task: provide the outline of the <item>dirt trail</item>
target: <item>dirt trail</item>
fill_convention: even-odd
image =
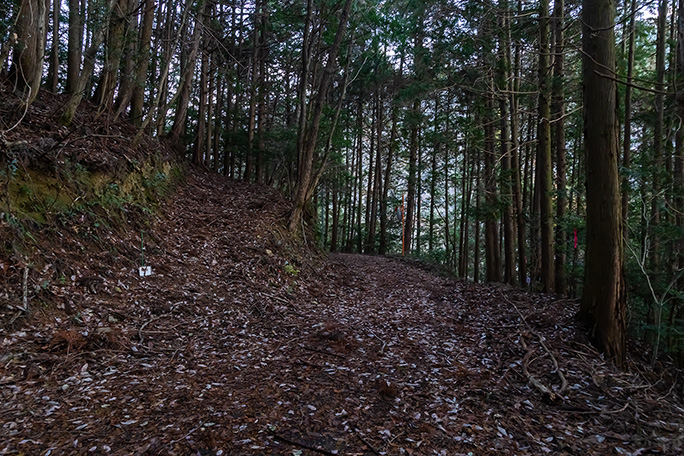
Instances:
[[[684,415],[679,388],[667,372],[649,377],[636,361],[628,374],[611,368],[587,343],[572,319],[577,304],[501,287],[454,282],[409,261],[393,258],[335,254],[326,259],[292,245],[280,229],[287,204],[274,191],[194,172],[148,235],[146,258],[156,273],[141,279],[131,265],[140,252],[130,239],[118,247],[126,258],[91,251],[90,260],[65,254],[64,261],[82,262],[74,281],[52,292],[55,301],[66,303],[65,315],[30,319],[23,327],[2,329],[0,379],[0,454],[134,454],[221,455],[264,454],[416,455],[493,454],[681,454],[684,449]],[[530,375],[549,392],[530,385]]]

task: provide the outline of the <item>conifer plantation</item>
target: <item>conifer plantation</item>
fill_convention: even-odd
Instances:
[[[0,454],[404,454],[681,454],[684,449],[684,153],[684,0],[285,0],[0,0],[0,397]]]

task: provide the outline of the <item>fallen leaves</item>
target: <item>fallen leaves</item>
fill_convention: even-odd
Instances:
[[[69,303],[72,309],[25,321],[22,329],[1,328],[0,409],[0,453],[51,454],[336,454],[340,455],[569,454],[680,454],[684,447],[681,388],[664,378],[648,379],[637,369],[620,373],[591,348],[573,320],[576,304],[500,286],[454,282],[402,259],[349,255],[321,258],[291,242],[277,229],[285,202],[270,190],[196,172],[168,206],[149,239],[145,257],[156,274],[139,278],[135,262],[139,240],[133,232],[128,240],[113,236],[106,241],[120,252],[129,251],[130,264],[93,250],[69,249],[78,240],[61,237],[68,252],[60,267],[74,273],[52,298]],[[548,401],[531,385],[525,370],[557,397]]]

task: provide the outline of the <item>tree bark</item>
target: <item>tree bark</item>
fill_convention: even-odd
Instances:
[[[61,7],[61,0],[53,0],[52,25],[52,41],[50,51],[50,64],[48,74],[48,86],[50,91],[55,92],[56,93],[59,81],[59,19]]]
[[[135,71],[133,91],[131,97],[130,117],[135,126],[140,126],[142,121],[145,91],[147,79],[147,73],[149,66],[151,41],[156,3],[154,0],[143,0],[143,14],[137,59],[137,63]]]
[[[79,74],[81,64],[83,25],[83,21],[80,12],[80,0],[69,0],[69,18],[68,41],[67,64],[66,89],[67,94],[71,95],[75,92],[78,84]]]
[[[508,36],[508,0],[503,0],[499,3],[504,15],[501,20],[498,53],[499,62],[497,76],[497,85],[500,116],[500,143],[502,172],[501,183],[503,219],[504,263],[504,282],[512,285],[515,281],[514,239],[512,182],[511,145],[509,126],[509,97],[501,93],[508,88],[510,62],[507,51],[509,47]]]
[[[304,136],[298,149],[298,170],[293,209],[288,220],[288,227],[291,232],[298,232],[303,219],[304,209],[310,198],[313,191],[312,183],[315,187],[314,170],[315,152],[322,114],[328,92],[332,82],[332,78],[342,40],[345,34],[348,23],[352,0],[346,0],[342,10],[334,41],[327,54],[326,66],[322,74],[314,102],[313,111]],[[300,93],[300,97],[306,97],[305,93]],[[307,117],[300,117],[303,122]],[[306,72],[301,76],[306,77]]]
[[[17,39],[13,50],[12,65],[10,72],[10,78],[15,88],[15,94],[20,97],[24,108],[32,104],[37,97],[41,82],[45,45],[45,39],[47,4],[47,0],[21,0],[15,26]]]
[[[418,172],[417,168],[418,148],[418,134],[421,112],[420,108],[421,102],[416,98],[413,103],[412,109],[410,113],[411,117],[409,144],[409,164],[407,188],[406,208],[405,212],[404,239],[405,251],[410,252],[412,241],[413,229],[414,211],[416,200],[416,196],[417,176]]]
[[[564,96],[564,34],[563,30],[564,24],[564,0],[554,0],[553,29],[555,43],[552,91],[552,110],[555,121],[553,126],[554,134],[554,145],[556,160],[556,189],[557,193],[556,206],[555,255],[555,293],[562,295],[567,294],[567,283],[565,269],[567,243],[566,239],[565,214],[567,202],[566,189],[566,161],[564,115],[565,111]]]
[[[169,137],[176,144],[184,132],[186,121],[191,88],[201,39],[202,29],[202,23],[204,19],[206,4],[206,0],[200,0],[199,11],[194,28],[191,43],[191,48],[187,56],[185,68],[181,68],[182,75],[179,88],[177,93],[178,99],[172,127]]]
[[[537,164],[538,168],[538,179],[537,183],[540,201],[540,218],[541,268],[540,272],[543,290],[550,293],[554,291],[554,260],[553,227],[552,172],[550,118],[551,94],[549,76],[549,58],[550,54],[549,41],[549,0],[540,0],[539,50],[539,106]]]
[[[519,284],[522,286],[526,286],[527,272],[526,231],[525,216],[523,202],[523,192],[521,180],[521,174],[520,155],[518,98],[516,94],[519,90],[520,86],[520,45],[516,43],[515,48],[515,55],[513,65],[513,77],[509,79],[510,100],[511,116],[510,114],[511,145],[512,191],[515,210],[517,234]],[[507,23],[507,28],[508,42],[511,43],[511,30],[510,19]],[[508,61],[511,62],[511,45],[507,46]]]
[[[607,71],[613,72],[615,68],[614,19],[614,6],[611,0],[583,0],[582,16],[583,26],[583,78],[584,128],[586,163],[586,184],[587,232],[584,288],[579,317],[589,325],[594,343],[620,366],[625,360],[626,299],[623,274],[623,241],[618,169],[619,144],[618,125],[616,114],[616,83],[611,79],[600,76]]]
[[[485,203],[485,250],[486,282],[501,282],[501,254],[498,217],[497,216],[499,200],[496,171],[497,154],[495,148],[494,108],[492,94],[488,93],[485,100],[484,133],[484,181]]]
[[[110,22],[105,45],[105,61],[94,96],[94,101],[98,106],[100,112],[111,109],[114,98],[115,89],[119,81],[118,76],[120,63],[123,55],[126,18],[129,0],[118,0],[110,15]]]
[[[653,166],[652,184],[651,219],[649,234],[651,238],[649,265],[650,273],[659,275],[660,251],[660,236],[658,232],[661,216],[661,198],[659,194],[661,189],[661,180],[660,175],[662,171],[664,156],[664,100],[666,52],[666,36],[668,0],[661,0],[658,9],[656,52],[656,91],[654,103],[656,117],[654,127]]]
[[[86,87],[93,73],[95,66],[95,58],[107,32],[110,14],[116,4],[117,0],[110,0],[104,17],[101,22],[100,27],[94,35],[90,44],[83,57],[83,68],[81,72],[75,88],[65,106],[64,111],[60,119],[61,123],[66,126],[70,125],[86,91]]]
[[[623,227],[628,227],[629,203],[630,188],[629,181],[629,171],[631,164],[632,106],[632,89],[634,62],[635,32],[636,17],[636,0],[630,0],[630,17],[628,33],[629,37],[627,63],[627,75],[625,87],[623,150],[622,167],[626,171],[622,179],[622,205]],[[623,234],[625,246],[628,241],[629,233],[629,229],[623,229]]]

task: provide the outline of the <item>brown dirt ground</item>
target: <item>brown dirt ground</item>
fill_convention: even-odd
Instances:
[[[155,274],[141,279],[136,268],[140,252],[140,233],[130,230],[126,235],[104,233],[99,243],[86,242],[78,234],[54,235],[42,271],[30,270],[31,314],[16,316],[17,307],[2,306],[5,325],[0,332],[0,443],[0,454],[174,454],[178,455],[243,454],[435,455],[540,454],[681,454],[684,447],[682,392],[671,368],[654,375],[635,359],[626,371],[617,371],[589,346],[573,319],[577,303],[495,285],[487,286],[449,280],[415,263],[398,258],[352,255],[323,256],[293,243],[282,228],[288,203],[274,191],[192,170],[187,180],[146,233],[146,260]],[[21,295],[21,267],[4,262],[6,304]],[[53,277],[55,267],[69,274],[66,281],[37,291],[43,277]],[[532,386],[525,371],[551,390],[547,394]]]

